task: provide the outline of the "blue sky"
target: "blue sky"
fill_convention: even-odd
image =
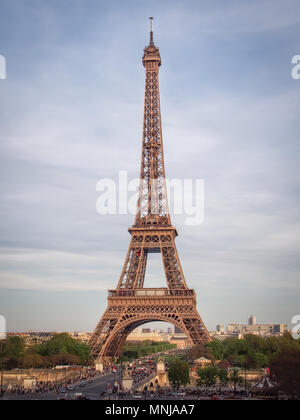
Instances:
[[[299,208],[299,137],[300,81],[291,78],[291,58],[300,52],[300,2],[295,1],[205,1],[59,0],[0,0],[0,52],[7,60],[7,80],[0,80],[0,188],[0,313],[7,317],[8,330],[92,330],[105,309],[107,289],[117,284],[129,241],[127,229],[133,222],[132,215],[100,216],[94,211],[97,197],[96,184],[100,178],[117,178],[119,170],[128,170],[132,177],[138,177],[143,115],[144,73],[141,59],[149,34],[148,16],[155,16],[154,36],[162,57],[160,76],[161,101],[166,170],[169,178],[203,178],[205,183],[205,220],[201,226],[187,227],[180,216],[172,217],[179,232],[177,244],[188,285],[196,290],[199,312],[211,330],[218,323],[244,321],[254,312],[260,322],[290,322],[292,316],[299,313],[300,231]],[[149,272],[147,285],[163,285],[158,260],[153,260],[153,270]]]

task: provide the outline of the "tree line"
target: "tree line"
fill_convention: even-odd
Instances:
[[[288,332],[282,336],[266,338],[250,334],[245,336],[244,339],[232,338],[228,338],[222,341],[216,339],[205,345],[196,346],[190,350],[187,356],[188,360],[194,360],[200,357],[205,357],[210,360],[215,361],[222,361],[225,365],[250,369],[257,369],[269,367],[273,361],[282,357],[283,354],[292,351],[300,352],[300,340],[295,340]]]
[[[91,352],[89,346],[84,343],[74,339],[68,333],[63,333],[59,334],[55,334],[48,342],[27,346],[23,338],[18,336],[13,336],[9,337],[5,340],[1,340],[0,345],[0,356],[2,368],[10,369],[19,368],[46,368],[53,367],[57,365],[69,365],[73,364],[80,365],[87,365],[91,360]]]
[[[122,353],[118,360],[122,361],[131,360],[146,356],[157,353],[173,349],[177,347],[175,344],[171,344],[167,342],[156,342],[149,340],[137,342],[133,341],[126,341],[123,348]]]
[[[219,375],[225,375],[224,368],[226,371],[229,367],[245,369],[256,369],[269,368],[271,378],[277,383],[280,390],[286,393],[290,396],[300,396],[300,339],[294,339],[288,332],[282,336],[265,338],[249,334],[245,336],[242,340],[235,338],[229,338],[223,341],[215,340],[205,345],[196,346],[189,351],[187,355],[187,360],[192,361],[200,357],[205,357],[212,361],[212,366],[201,372],[198,372],[199,382],[207,386],[210,380],[214,381],[218,378],[222,382]]]

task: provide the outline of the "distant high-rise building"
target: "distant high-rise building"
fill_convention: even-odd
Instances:
[[[168,327],[167,330],[167,331],[170,335],[173,331],[171,327]]]
[[[227,334],[235,334],[242,335],[251,334],[263,336],[271,336],[282,335],[290,330],[286,324],[257,324],[256,317],[253,315],[251,315],[248,320],[248,324],[238,324],[240,323],[232,324],[228,324],[227,329]]]
[[[248,325],[256,325],[257,323],[256,317],[255,315],[251,315],[248,320]]]

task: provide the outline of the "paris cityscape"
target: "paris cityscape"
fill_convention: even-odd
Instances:
[[[1,0],[0,29],[0,165],[1,171],[0,272],[0,401],[44,400],[98,400],[103,414],[135,417],[183,415],[198,418],[204,400],[256,401],[299,400],[300,396],[299,209],[299,162],[300,50],[299,41],[300,5],[296,0],[228,1],[187,1],[88,0],[34,0],[14,2]]]

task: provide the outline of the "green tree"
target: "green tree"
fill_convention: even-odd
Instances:
[[[241,384],[243,381],[242,377],[240,375],[240,369],[236,368],[234,368],[231,373],[230,376],[230,382],[233,383],[234,387],[234,392],[236,392],[237,385]]]
[[[7,355],[7,350],[6,341],[4,340],[0,340],[0,369],[3,366],[5,358]]]
[[[5,362],[5,365],[6,369],[11,370],[15,369],[20,366],[21,366],[21,365],[18,359],[14,358],[7,358]]]
[[[187,384],[190,382],[189,371],[189,367],[188,363],[178,358],[175,358],[169,362],[169,366],[168,375],[170,383],[174,386],[179,387]]]
[[[215,385],[217,381],[219,370],[214,366],[209,366],[207,367],[202,369],[198,369],[197,372],[198,378],[196,382],[198,387],[199,386],[204,386],[207,388],[211,387]]]
[[[272,361],[270,367],[271,376],[279,383],[279,388],[288,395],[294,398],[299,398],[300,396],[300,347],[298,344],[292,343],[292,345],[285,345],[282,349]]]
[[[22,362],[23,368],[36,368],[43,367],[44,365],[44,358],[41,356],[37,354],[28,354],[23,357]]]
[[[268,366],[269,366],[269,360],[268,356],[261,352],[256,352],[254,357],[256,365],[256,368],[264,368]]]
[[[205,356],[205,348],[203,344],[199,344],[195,346],[191,347],[187,353],[187,360],[191,360],[192,361]]]
[[[125,342],[124,346],[122,350],[122,355],[127,359],[125,360],[130,360],[153,354],[158,352],[176,348],[176,345],[165,342],[158,343],[148,340],[140,342]]]
[[[90,358],[91,352],[90,348],[84,343],[72,338],[69,334],[65,333],[56,334],[52,339],[45,343],[35,347],[37,353],[42,356],[64,355],[74,355],[79,357],[80,363],[84,364],[88,362]],[[60,358],[62,361],[62,356]]]
[[[244,340],[247,345],[247,347],[253,351],[254,353],[261,352],[263,353],[265,351],[266,347],[266,339],[262,337],[255,335],[251,334],[247,334],[246,336],[245,334]]]
[[[25,349],[25,344],[24,339],[18,336],[11,336],[13,337],[9,337],[6,341],[6,349],[7,357],[16,359],[24,355]]]
[[[1,383],[0,387],[0,398],[2,398],[3,394],[2,382],[3,378],[3,373],[4,361],[7,354],[7,351],[6,344],[5,340],[0,340],[0,373],[1,377],[0,379]]]
[[[224,387],[228,384],[229,380],[228,370],[226,369],[219,368],[217,374],[220,384],[220,388],[223,387]]]
[[[224,356],[224,345],[220,340],[216,340],[216,339],[206,345],[206,349],[210,349],[213,355],[214,359],[218,360],[222,360]]]
[[[185,357],[187,360],[192,361],[197,359],[201,357],[204,357],[210,360],[214,360],[219,358],[220,354],[221,351],[219,347],[218,340],[214,340],[212,343],[206,344],[199,344],[191,348],[187,353]],[[218,347],[220,351],[219,354],[216,349],[217,349]],[[222,345],[221,341],[219,342],[221,347]]]
[[[228,361],[233,366],[248,369],[256,369],[269,366],[272,360],[282,353],[282,349],[289,347],[297,349],[300,349],[300,340],[294,340],[290,333],[286,333],[282,336],[278,337],[270,337],[266,338],[249,334],[247,335],[241,340],[235,337],[226,339],[222,342],[214,340],[208,344],[193,347],[188,353],[187,358],[189,360],[194,360],[199,357],[203,356],[212,360],[217,359],[223,361]]]

